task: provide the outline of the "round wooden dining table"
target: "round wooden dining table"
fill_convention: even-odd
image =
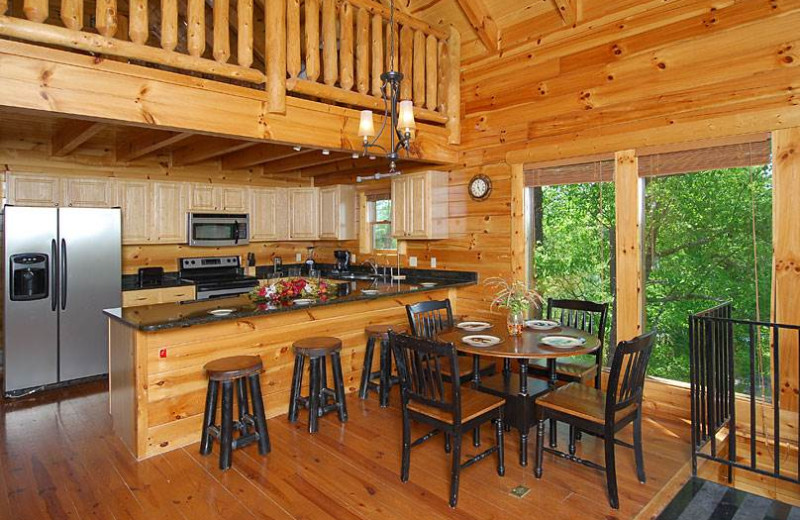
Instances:
[[[602,346],[597,336],[573,327],[561,326],[546,330],[536,330],[526,327],[520,336],[509,336],[505,320],[501,321],[486,321],[492,325],[490,329],[478,332],[468,331],[455,327],[439,332],[437,340],[453,343],[458,351],[474,355],[473,386],[478,389],[482,389],[481,376],[478,367],[480,357],[504,358],[503,378],[508,381],[510,377],[510,360],[516,360],[519,365],[519,381],[517,394],[509,397],[515,397],[517,409],[515,413],[517,427],[520,433],[520,464],[526,467],[529,432],[535,421],[529,401],[535,397],[529,394],[528,370],[530,361],[540,359],[547,360],[550,388],[554,387],[557,381],[556,366],[557,359],[592,353]],[[583,338],[583,345],[567,348],[549,346],[541,342],[542,338],[553,335]],[[500,343],[487,346],[473,346],[462,341],[463,337],[477,334],[494,336],[500,338]]]

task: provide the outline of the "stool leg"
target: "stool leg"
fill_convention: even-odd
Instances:
[[[320,372],[320,363],[325,359],[320,357],[310,359],[310,376],[309,399],[309,426],[308,424],[309,433],[316,433],[318,430],[318,416],[320,408],[320,403],[319,401],[321,389]]]
[[[328,389],[327,366],[327,356],[323,356],[320,360],[319,370],[320,376],[320,389],[319,396],[320,402],[318,412],[318,417],[322,417],[324,414],[324,408],[327,406],[329,397],[326,392],[321,391],[324,389]]]
[[[387,341],[382,340],[380,344],[380,373],[379,396],[380,407],[387,407],[389,403],[389,395],[391,372],[391,355],[390,348]]]
[[[363,400],[368,398],[369,385],[372,369],[373,358],[375,341],[375,337],[369,337],[366,347],[359,390],[359,398]]]
[[[268,432],[260,383],[260,378],[258,374],[253,374],[248,377],[253,406],[253,416],[259,438],[258,441],[260,454],[265,455],[271,451],[271,445]]]
[[[241,378],[237,380],[237,393],[239,430],[241,435],[243,436],[248,434],[248,425],[246,421],[246,416],[250,414],[247,391],[247,384],[245,378]]]
[[[298,401],[301,396],[302,378],[303,380],[305,357],[297,353],[295,360],[292,384],[288,418],[291,423],[296,422],[298,417]]]
[[[233,381],[224,381],[222,384],[222,414],[221,425],[220,448],[220,459],[219,463],[220,469],[225,470],[230,468],[232,455],[233,441]]]
[[[335,391],[339,414],[339,418],[341,422],[345,422],[348,420],[348,416],[346,407],[345,394],[340,356],[339,352],[334,352],[331,357]]]
[[[216,408],[218,396],[218,382],[210,380],[208,384],[204,417],[201,439],[200,452],[203,455],[208,455],[212,449],[213,439],[208,430],[214,424],[216,417]]]

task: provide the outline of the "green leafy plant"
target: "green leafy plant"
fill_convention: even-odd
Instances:
[[[490,306],[491,310],[498,308],[508,309],[512,313],[518,313],[527,311],[532,307],[538,309],[543,300],[541,296],[534,290],[530,288],[523,281],[517,280],[510,282],[501,277],[492,277],[484,281],[485,285],[495,290],[495,293]]]

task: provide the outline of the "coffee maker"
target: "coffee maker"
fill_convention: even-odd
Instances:
[[[346,250],[334,250],[334,256],[336,260],[335,266],[335,270],[340,273],[344,273],[349,272],[350,264],[351,253]]]

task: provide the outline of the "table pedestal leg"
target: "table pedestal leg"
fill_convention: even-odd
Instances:
[[[528,440],[531,417],[529,417],[529,407],[527,406],[528,392],[527,384],[528,368],[528,359],[519,359],[520,371],[519,378],[520,382],[519,394],[520,404],[520,465],[524,467],[527,466]]]

